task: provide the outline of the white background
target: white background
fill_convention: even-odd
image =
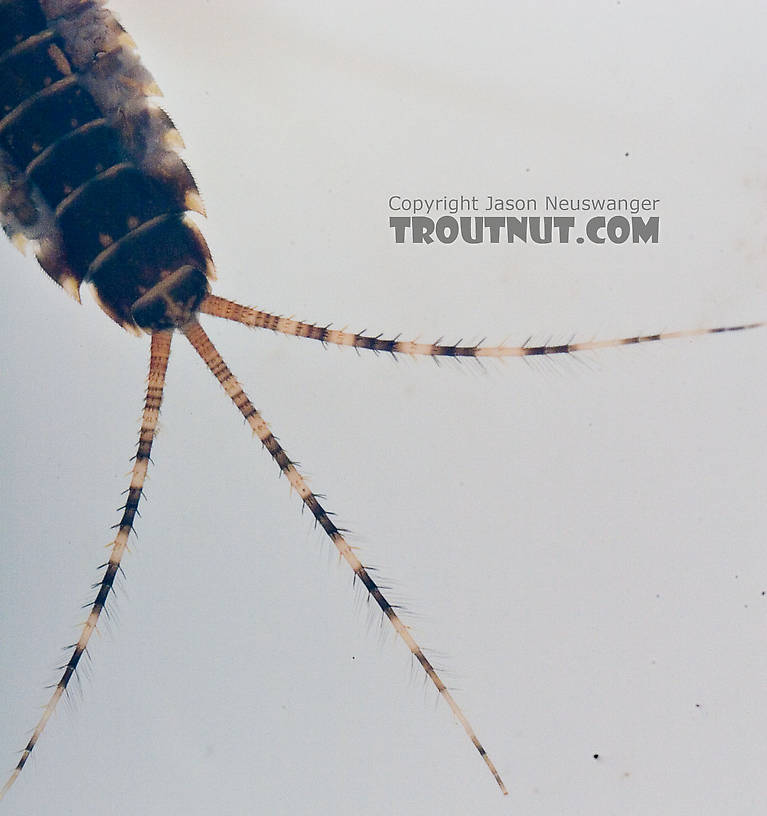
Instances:
[[[574,360],[459,366],[384,359],[205,321],[222,352],[293,457],[408,609],[416,636],[433,651],[511,790],[504,800],[462,731],[360,594],[216,384],[180,338],[176,338],[148,493],[111,623],[95,643],[80,695],[60,708],[3,807],[8,814],[250,814],[753,814],[764,802],[767,563],[765,553],[765,330],[589,354]],[[561,341],[745,322],[767,317],[764,136],[765,14],[760,2],[663,4],[659,2],[503,3],[276,3],[126,0],[113,4],[164,92],[210,214],[205,228],[219,271],[218,293],[298,317],[424,338]],[[86,294],[81,309],[3,242],[3,414],[0,730],[1,765],[11,769],[77,629],[108,542],[137,433],[148,345],[112,326]],[[388,225],[387,196],[461,194],[660,197],[662,242],[654,246],[394,246]]]

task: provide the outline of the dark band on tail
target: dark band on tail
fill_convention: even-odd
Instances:
[[[192,322],[183,329],[187,337],[207,366],[217,379],[288,480],[341,555],[374,599],[399,635],[422,667],[465,730],[504,794],[507,790],[495,766],[477,737],[469,721],[448,690],[435,669],[370,574],[360,561],[315,494],[311,491],[301,475],[264,420],[244,392],[239,383],[217,351],[199,323]]]
[[[713,328],[694,329],[618,338],[553,345],[494,346],[449,344],[406,341],[395,338],[389,339],[325,327],[280,316],[254,309],[214,295],[207,295],[200,307],[201,312],[233,321],[250,327],[267,329],[276,333],[316,340],[322,343],[371,350],[378,353],[400,354],[414,356],[465,358],[500,358],[566,354],[657,341],[745,330],[765,326],[763,322]]]
[[[137,451],[127,498],[110,555],[94,601],[77,643],[31,737],[22,752],[21,758],[0,792],[0,800],[15,781],[25,764],[74,674],[112,589],[133,525],[141,497],[153,441],[157,426],[170,350],[171,332],[159,332],[152,335],[148,382]]]

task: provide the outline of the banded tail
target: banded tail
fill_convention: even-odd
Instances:
[[[273,314],[242,305],[224,298],[210,294],[205,297],[200,306],[201,312],[242,324],[249,327],[266,329],[281,334],[312,339],[322,343],[397,355],[462,358],[503,358],[567,354],[644,343],[747,330],[766,326],[764,321],[737,325],[664,332],[653,334],[551,345],[485,346],[480,343],[472,345],[424,343],[396,338],[391,339],[334,329]]]
[[[494,764],[476,734],[468,719],[409,630],[341,533],[273,434],[268,425],[254,406],[198,322],[192,320],[183,330],[190,342],[218,381],[297,493],[343,558],[388,619],[399,636],[419,663],[462,726],[504,794],[508,791]]]
[[[6,794],[22,770],[74,674],[111,592],[132,530],[142,493],[157,427],[170,351],[171,332],[158,332],[152,335],[148,381],[138,445],[127,496],[117,534],[111,546],[111,552],[94,601],[77,642],[58,682],[16,766],[0,791],[0,800]]]

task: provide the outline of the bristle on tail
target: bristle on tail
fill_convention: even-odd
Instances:
[[[250,400],[198,322],[192,322],[184,328],[185,335],[216,378],[290,483],[343,558],[388,619],[397,633],[424,670],[461,724],[504,794],[508,792],[494,764],[488,755],[467,718],[412,635],[370,574],[360,561],[314,493],[310,489],[296,467]]]
[[[747,330],[764,326],[765,321],[738,325],[665,332],[627,337],[556,344],[511,346],[503,345],[495,346],[430,343],[385,338],[329,328],[280,316],[254,309],[214,295],[208,295],[201,304],[200,312],[240,323],[249,327],[266,329],[277,333],[316,340],[322,343],[368,350],[396,355],[460,358],[502,358],[568,354],[628,345]]]
[[[158,421],[170,351],[171,332],[159,332],[152,335],[149,374],[137,452],[134,461],[130,485],[123,513],[108,561],[104,566],[105,572],[98,586],[98,591],[78,640],[58,682],[15,768],[0,791],[1,800],[18,777],[68,686],[82,658],[112,589],[134,522],[140,501]]]

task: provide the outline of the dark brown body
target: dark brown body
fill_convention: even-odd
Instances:
[[[203,210],[192,175],[174,149],[181,142],[167,114],[147,99],[158,92],[151,76],[140,63],[124,30],[98,0],[0,0],[0,221],[11,238],[37,242],[36,256],[46,273],[76,297],[82,281],[92,283],[103,310],[122,326],[151,331],[178,325],[195,310],[206,293],[213,269],[207,244],[185,213]],[[170,313],[153,293],[170,287],[176,309]],[[134,312],[134,303],[143,297],[142,305]]]

